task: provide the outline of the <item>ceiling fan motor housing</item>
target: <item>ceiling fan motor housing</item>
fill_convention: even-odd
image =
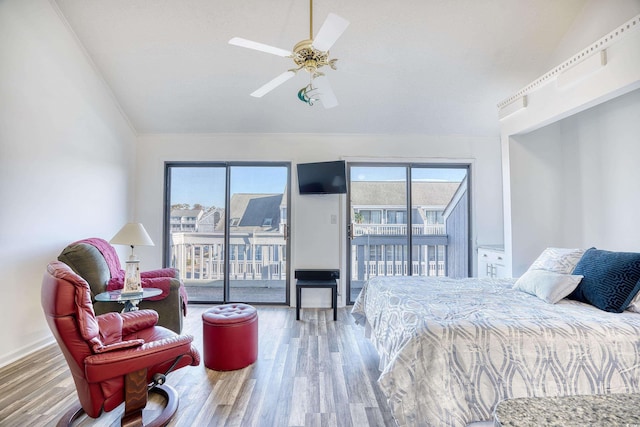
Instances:
[[[333,69],[335,60],[329,60],[329,52],[320,51],[312,47],[313,40],[303,40],[294,46],[292,57],[294,62],[298,65],[299,69],[303,68],[310,73],[315,73],[317,69],[326,65],[330,65]]]

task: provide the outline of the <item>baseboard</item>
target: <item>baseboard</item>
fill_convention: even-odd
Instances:
[[[47,336],[31,344],[14,351],[8,354],[0,356],[0,368],[2,368],[25,357],[34,352],[42,348],[55,342],[54,338],[51,336]]]

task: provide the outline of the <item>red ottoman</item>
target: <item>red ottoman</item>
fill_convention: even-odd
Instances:
[[[241,369],[255,362],[257,358],[258,346],[258,319],[257,310],[252,306],[240,303],[220,305],[210,309],[203,313],[203,331],[204,363],[207,368],[222,371]]]

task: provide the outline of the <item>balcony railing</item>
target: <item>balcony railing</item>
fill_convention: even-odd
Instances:
[[[172,247],[172,253],[173,267],[179,269],[182,279],[192,281],[210,281],[223,280],[225,264],[224,259],[224,239],[219,236],[194,233],[179,233],[179,238],[174,240]],[[280,243],[266,245],[248,246],[251,250],[247,252],[237,253],[232,253],[232,259],[229,263],[229,280],[286,280],[286,243],[282,238]],[[251,258],[248,254],[254,254],[261,249],[265,251],[255,258]],[[264,255],[277,255],[276,259]]]
[[[380,259],[376,260],[371,256],[372,246],[368,244],[353,244],[352,249],[352,259],[351,266],[352,280],[365,280],[374,276],[398,276],[411,274],[418,276],[444,276],[446,272],[446,244],[420,244],[416,251],[420,259],[412,261],[402,260],[405,249],[398,249],[398,244],[393,242],[394,237],[403,226],[406,231],[406,225],[372,225],[384,241],[376,243],[383,249],[378,251]],[[172,257],[172,266],[179,269],[182,279],[186,281],[203,283],[223,280],[225,272],[224,249],[224,239],[219,235],[201,233],[181,232],[173,234]],[[286,242],[282,236],[272,235],[268,244],[265,239],[258,239],[260,244],[245,246],[246,251],[240,251],[236,244],[232,248],[231,259],[228,266],[230,280],[286,280]],[[414,226],[420,231],[431,235],[442,236],[443,226]],[[386,245],[399,251],[393,260],[388,259]],[[253,241],[255,236],[246,236],[246,241]],[[365,234],[362,228],[360,237],[373,235]],[[360,225],[362,227],[373,227],[371,225]]]
[[[245,260],[233,260],[229,265],[229,276],[230,280],[286,280],[286,262],[261,261]],[[191,262],[185,263],[182,267],[176,266],[180,270],[182,279],[192,281],[202,281],[204,282],[222,280],[224,279],[224,264],[219,260],[208,260],[206,258],[204,263],[197,262]]]
[[[364,275],[365,279],[377,276],[405,276],[409,274],[407,262],[381,261],[368,261],[364,263]],[[446,272],[445,267],[445,261],[411,262],[412,276],[445,276]],[[354,271],[352,275],[352,280],[358,280],[358,271]]]
[[[377,236],[394,235],[406,235],[407,231],[407,224],[354,224],[354,236],[377,235]],[[445,224],[422,224],[420,225],[411,225],[412,235],[446,235]]]

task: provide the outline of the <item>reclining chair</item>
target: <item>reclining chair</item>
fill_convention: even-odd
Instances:
[[[101,302],[95,300],[95,296],[108,290],[112,290],[112,285],[118,281],[122,288],[124,274],[116,251],[107,241],[97,238],[90,238],[69,244],[58,256],[58,260],[64,262],[76,273],[89,283],[95,313],[100,314],[122,310],[122,306],[114,302]],[[142,285],[163,288],[161,296],[142,301],[137,305],[141,309],[151,309],[157,311],[159,316],[158,324],[179,333],[182,331],[183,317],[186,313],[187,297],[185,288],[178,276],[178,270],[170,268],[141,272]]]
[[[125,401],[122,425],[142,425],[142,411],[146,405],[149,390],[161,394],[167,400],[164,409],[149,425],[158,426],[167,424],[177,410],[178,398],[176,391],[168,385],[164,385],[165,377],[171,370],[198,365],[200,357],[192,343],[193,337],[177,334],[163,327],[157,326],[158,314],[151,310],[142,310],[123,313],[108,313],[98,316],[94,314],[89,286],[86,281],[62,262],[54,261],[49,264],[43,278],[41,293],[41,302],[48,324],[64,355],[73,377],[80,405],[74,407],[63,416],[58,425],[69,425],[84,412],[90,417],[97,418],[103,412],[109,412]]]

